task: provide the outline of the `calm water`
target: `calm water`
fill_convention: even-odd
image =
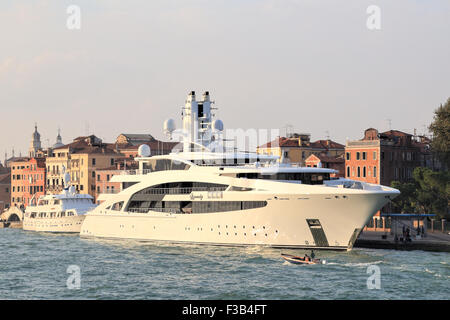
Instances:
[[[268,248],[238,248],[192,245],[175,245],[164,243],[147,243],[125,240],[104,240],[82,239],[75,235],[59,235],[29,232],[16,229],[0,229],[0,240],[3,254],[0,263],[0,299],[448,299],[450,295],[450,254],[430,252],[356,249],[351,252],[317,252],[318,257],[328,261],[323,265],[301,266],[288,264],[280,258],[281,250]],[[368,268],[371,264],[379,266],[381,274],[381,289],[367,289]],[[78,265],[81,271],[81,287],[77,290],[67,288],[67,280],[70,275],[66,269],[71,265]],[[283,252],[302,255],[307,251],[299,250],[283,250]]]

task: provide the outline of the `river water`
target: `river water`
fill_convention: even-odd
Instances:
[[[209,299],[355,299],[448,299],[450,295],[450,254],[434,252],[357,249],[347,252],[316,251],[316,257],[326,260],[326,264],[305,266],[289,264],[280,257],[280,252],[301,255],[308,252],[303,250],[284,250],[261,247],[240,248],[199,245],[188,245],[120,240],[85,239],[75,235],[28,232],[18,229],[0,229],[0,241],[2,248],[2,257],[0,261],[0,299]]]

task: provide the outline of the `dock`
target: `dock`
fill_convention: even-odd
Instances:
[[[4,228],[8,228],[21,229],[23,227],[22,222],[23,221],[16,221],[8,222],[0,221],[0,229]]]
[[[425,233],[425,236],[415,236],[411,237],[411,241],[395,241],[395,236],[389,232],[377,231],[363,231],[356,241],[354,247],[357,248],[390,249],[399,250],[418,250],[440,252],[450,252],[450,234],[442,232]]]

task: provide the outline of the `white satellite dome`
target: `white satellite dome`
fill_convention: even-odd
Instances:
[[[172,119],[166,119],[164,122],[164,127],[163,125],[164,132],[172,133],[175,129],[176,128],[175,123],[176,122]]]
[[[224,130],[224,126],[223,122],[219,119],[213,121],[212,126],[213,130],[218,131],[222,131]]]
[[[151,155],[151,151],[150,147],[146,144],[141,144],[138,149],[138,153],[139,157],[149,157]]]

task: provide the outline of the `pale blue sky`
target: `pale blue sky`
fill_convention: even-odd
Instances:
[[[387,119],[391,119],[392,128],[410,132],[417,128],[420,134],[432,120],[433,111],[450,96],[450,1],[366,1],[362,0],[334,1],[266,0],[231,1],[227,0],[139,1],[88,1],[73,0],[69,1],[1,1],[0,6],[0,160],[6,149],[10,155],[12,147],[26,155],[35,121],[39,127],[44,147],[55,142],[58,126],[62,129],[63,142],[67,143],[77,136],[93,133],[110,143],[121,133],[149,133],[163,139],[162,124],[165,118],[173,118],[180,124],[180,107],[189,91],[209,91],[220,109],[218,114],[227,128],[282,128],[288,123],[300,131],[311,133],[314,140],[326,138],[327,130],[333,140],[344,143],[346,138],[359,139],[367,127],[388,130]],[[66,28],[67,8],[71,3],[81,7],[81,30],[71,31]],[[381,30],[371,31],[366,28],[367,6],[375,4],[381,8]]]

